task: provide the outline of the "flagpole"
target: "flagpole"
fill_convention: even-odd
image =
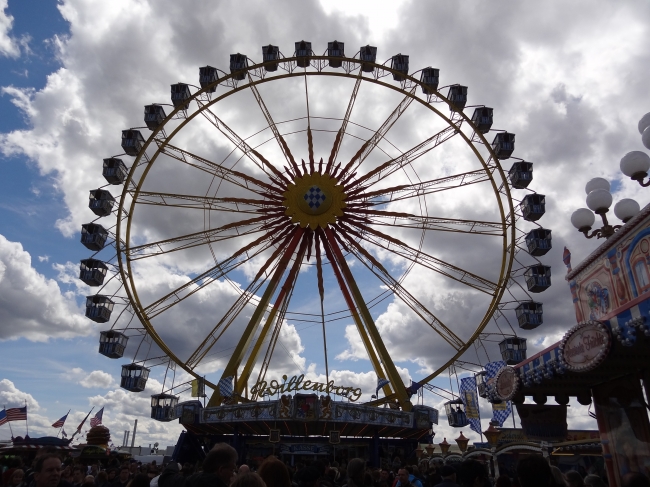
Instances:
[[[11,425],[11,421],[7,421],[9,425],[10,429],[11,436],[12,440],[12,442],[14,437]],[[6,413],[6,405],[3,405],[3,407]]]
[[[57,439],[64,425],[65,421],[64,422],[60,428],[57,434]],[[66,415],[66,419],[67,421],[67,416],[68,416],[71,410],[71,408]]]
[[[79,426],[78,428],[72,436],[70,442],[71,443],[74,438],[76,434],[81,432],[81,428],[85,423],[85,422],[94,409],[94,406],[93,406],[90,411]]]
[[[30,436],[28,434],[28,428],[27,411],[27,405],[26,400],[24,400],[25,404],[25,411],[26,431],[26,436]]]

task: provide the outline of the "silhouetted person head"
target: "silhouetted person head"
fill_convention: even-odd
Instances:
[[[541,456],[530,455],[522,459],[518,462],[516,470],[520,486],[531,487],[549,487],[554,483],[551,469],[546,459]]]
[[[457,482],[463,487],[482,487],[484,486],[488,476],[484,465],[475,460],[464,460],[457,469]]]
[[[565,476],[567,480],[567,483],[569,487],[584,487],[585,485],[583,479],[583,477],[576,471],[573,470],[566,473]]]
[[[230,487],[267,487],[263,479],[257,474],[249,471],[244,473],[238,474],[232,484],[230,484]]]
[[[238,454],[234,448],[224,443],[217,443],[208,453],[203,463],[203,471],[206,473],[211,473],[216,474],[221,481],[227,485],[229,485],[237,469],[236,462],[237,462]]]
[[[283,462],[274,457],[269,457],[263,462],[258,471],[258,473],[265,483],[267,487],[290,487],[291,485],[290,475],[287,467]]]

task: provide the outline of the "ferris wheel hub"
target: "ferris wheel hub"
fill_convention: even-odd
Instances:
[[[308,174],[298,176],[288,185],[284,197],[285,214],[291,217],[293,223],[298,223],[302,228],[309,227],[314,231],[317,227],[326,228],[328,224],[336,223],[336,218],[343,215],[343,209],[346,205],[344,189],[337,179],[327,174],[322,174],[318,172]]]

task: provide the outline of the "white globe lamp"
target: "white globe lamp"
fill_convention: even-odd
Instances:
[[[585,232],[591,229],[595,221],[595,217],[594,213],[590,210],[586,208],[581,208],[572,213],[571,222],[575,228],[582,232]]]
[[[598,214],[606,213],[611,205],[613,201],[612,196],[610,192],[604,189],[595,189],[588,194],[586,199],[587,205],[591,210]]]
[[[635,216],[640,210],[640,205],[636,201],[632,199],[627,198],[621,200],[615,205],[614,210],[615,216],[625,223]]]
[[[648,149],[650,149],[650,128],[649,128],[645,130],[642,135],[642,142],[644,146]]]
[[[650,170],[650,156],[643,152],[639,151],[631,151],[621,158],[620,163],[620,168],[623,173],[635,180],[643,179],[648,174],[648,170]]]
[[[585,189],[586,194],[588,194],[595,190],[600,189],[607,190],[609,193],[610,189],[610,184],[608,180],[603,178],[598,177],[592,179],[586,184]]]
[[[643,134],[645,130],[649,127],[650,127],[650,112],[648,113],[647,113],[642,117],[638,123],[638,129],[640,134]]]

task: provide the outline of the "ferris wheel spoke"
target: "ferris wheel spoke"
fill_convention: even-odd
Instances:
[[[222,374],[222,378],[234,377],[237,373],[239,367],[261,321],[284,273],[304,233],[304,229],[297,227],[293,227],[292,237],[284,252],[274,273],[269,282],[259,303],[253,313],[246,328],[242,331],[242,335]],[[221,401],[221,396],[219,391],[215,391],[209,402],[210,406]],[[242,392],[238,381],[237,393]]]
[[[185,364],[189,367],[194,368],[203,360],[211,349],[223,335],[230,325],[246,306],[250,302],[254,300],[254,298],[261,287],[267,280],[271,272],[275,272],[279,263],[277,262],[278,258],[289,243],[293,236],[293,232],[288,233],[284,232],[282,236],[274,240],[273,244],[279,244],[271,256],[260,268],[246,289],[238,298],[213,329],[194,352],[193,352]]]
[[[396,238],[388,235],[364,224],[358,223],[354,225],[365,232],[365,234],[361,233],[365,241],[426,268],[436,272],[451,279],[487,294],[492,294],[496,292],[498,287],[496,283],[481,277],[461,268],[431,256],[425,252],[412,248],[407,244]],[[340,222],[346,228],[346,223]]]
[[[278,187],[266,183],[242,172],[227,168],[222,165],[172,145],[168,143],[164,144],[160,140],[156,139],[162,153],[191,166],[202,170],[206,170],[211,174],[221,179],[232,183],[240,187],[261,195],[266,195],[269,190],[275,193],[280,192]],[[252,149],[248,148],[246,155],[261,168],[260,165],[251,154]],[[241,149],[246,152],[246,147]],[[251,186],[257,186],[257,189]]]
[[[245,220],[226,224],[220,227],[153,242],[131,247],[126,250],[127,257],[132,261],[174,252],[208,244],[221,242],[230,239],[247,236],[262,231],[266,231],[275,226],[281,225],[289,221],[288,217],[284,217],[274,218],[273,216],[266,215]],[[255,224],[254,228],[243,230],[239,229],[250,226]],[[229,231],[233,232],[224,234]]]
[[[348,219],[379,226],[386,226],[409,229],[425,230],[464,233],[495,236],[503,236],[503,226],[501,222],[478,221],[471,220],[455,219],[427,216],[421,216],[407,213],[367,209],[356,209],[353,213],[346,214],[342,219],[344,221]],[[358,215],[366,215],[362,218]]]
[[[277,343],[279,339],[281,328],[286,316],[288,306],[294,291],[297,279],[294,279],[291,289],[288,295],[284,300],[281,307],[271,335],[263,361],[259,371],[257,383],[259,383],[264,380]],[[251,398],[253,401],[257,399],[257,394],[253,394]]]
[[[456,350],[459,350],[466,344],[432,313],[425,306],[403,287],[401,283],[391,276],[385,268],[365,249],[353,238],[348,235],[346,231],[342,231],[334,234],[341,244],[342,242],[339,234],[345,238],[350,249],[353,255],[388,287],[405,304],[431,328]],[[359,233],[349,229],[350,234],[361,237]]]
[[[247,157],[261,170],[265,173],[281,187],[283,188],[290,182],[283,174],[257,151],[251,147],[248,143],[226,124],[211,110],[209,106],[197,100],[201,109],[201,114],[211,123]]]
[[[490,181],[490,176],[482,170],[473,171],[415,183],[396,186],[391,187],[366,193],[353,191],[350,193],[347,199],[351,208],[362,207],[377,206],[444,191],[451,190],[470,185]]]
[[[308,242],[307,234],[303,233],[301,237],[300,246],[293,264],[285,280],[278,293],[275,304],[270,311],[264,324],[255,342],[237,382],[237,391],[243,391],[250,377],[256,362],[263,343],[266,341],[269,331],[274,324],[276,329],[278,334],[283,323],[276,321],[280,319],[279,313],[285,304],[287,305],[298,276],[298,272],[302,264],[305,254],[307,250]],[[271,357],[272,353],[268,356],[269,362]],[[276,341],[272,341],[273,347]]]
[[[149,191],[140,191],[137,194],[136,204],[206,210],[215,211],[238,212],[259,213],[251,208],[267,208],[275,203],[267,199],[256,199],[229,197],[212,197],[196,195],[166,193]],[[136,191],[130,191],[134,197],[136,195]]]
[[[366,329],[363,319],[349,289],[344,276],[335,258],[334,253],[323,231],[319,227],[316,231],[322,242],[326,255],[329,260],[345,301],[347,305],[368,356],[378,377],[386,377],[387,373],[378,355]],[[394,393],[390,384],[386,384],[382,389],[387,396]]]
[[[220,262],[207,271],[197,276],[181,286],[144,308],[145,313],[151,318],[158,315],[181,302],[213,282],[225,276],[232,271],[266,250],[273,245],[273,239],[271,234],[267,233],[254,241],[235,252],[234,254]],[[248,253],[254,249],[256,249],[252,255]],[[245,253],[246,257],[240,259]]]
[[[327,227],[323,232],[326,238],[326,248],[329,248],[342,274],[346,284],[351,293],[357,308],[366,328],[369,337],[376,350],[378,356],[389,380],[396,393],[400,404],[403,410],[409,411],[412,406],[404,384],[390,356],[359,289],[352,273],[349,268],[341,251],[331,228]]]
[[[386,135],[397,121],[410,105],[414,99],[414,95],[416,90],[417,84],[408,93],[397,106],[371,138],[366,141],[347,164],[338,176],[343,184],[346,184],[356,172],[359,167]]]
[[[363,183],[365,183],[362,189],[366,189],[381,180],[386,178],[406,165],[412,163],[416,160],[448,140],[458,133],[462,120],[457,122],[453,126],[449,126],[428,138],[397,157],[385,162],[376,168],[364,175],[358,178],[349,185],[348,189],[357,192],[361,188],[353,190]]]
[[[337,133],[329,158],[327,167],[330,169],[335,162],[344,137],[346,133],[348,123],[355,103],[362,80],[362,72],[360,67],[357,77],[347,108],[345,115],[340,128]]]
[[[251,81],[250,87],[251,91],[263,114],[285,158],[294,170],[298,176],[302,174],[284,138],[280,133],[264,101],[255,84],[253,84],[249,73],[249,81]]]

